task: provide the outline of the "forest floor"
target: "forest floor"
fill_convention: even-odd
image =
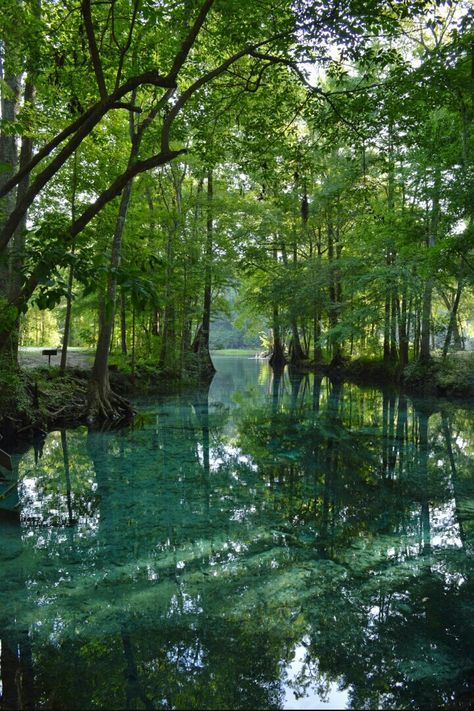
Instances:
[[[26,368],[30,368],[43,367],[48,365],[48,357],[42,354],[42,348],[27,347],[19,349],[19,362],[21,367]],[[83,348],[68,348],[67,366],[73,368],[78,368],[88,370],[92,367],[94,355],[94,350]],[[51,366],[59,366],[61,358],[61,351],[59,348],[57,356],[51,356]]]
[[[92,368],[94,356],[94,350],[81,347],[73,348],[69,347],[68,351],[67,366],[68,368],[88,370]],[[20,366],[27,369],[48,366],[48,357],[42,354],[43,347],[25,347],[19,349],[19,360]],[[256,348],[247,348],[245,349],[226,349],[212,350],[211,355],[219,356],[240,357],[262,357],[262,353]],[[51,356],[51,366],[59,366],[61,358],[61,351],[59,348],[57,356]]]

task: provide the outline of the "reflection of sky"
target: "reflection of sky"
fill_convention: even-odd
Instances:
[[[262,396],[268,388],[268,381],[270,377],[271,371],[267,361],[253,358],[231,357],[212,355],[217,371],[210,386],[209,395],[209,403],[220,402],[228,406],[235,406],[234,394],[237,389],[243,386],[244,392],[249,385]]]
[[[340,690],[336,682],[326,682],[324,694],[318,692],[314,687],[310,688],[303,694],[294,691],[294,686],[297,685],[297,679],[305,667],[305,658],[307,655],[307,649],[302,645],[297,645],[294,651],[294,657],[286,669],[287,678],[284,691],[285,694],[282,707],[284,709],[343,709],[347,708],[349,697],[348,690]],[[324,681],[324,679],[320,679],[317,681]],[[315,674],[318,675],[317,669]]]
[[[224,444],[216,448],[209,448],[209,463],[211,471],[219,471],[220,467],[229,462],[234,462],[245,466],[256,472],[258,468],[257,464],[253,463],[251,456],[243,454],[239,448],[229,444]],[[197,448],[200,464],[204,464],[203,444],[198,444]],[[236,474],[234,474],[234,478],[238,478]],[[245,485],[245,481],[241,483]]]
[[[431,544],[435,547],[461,547],[462,543],[460,531],[460,526],[456,516],[456,506],[454,500],[450,500],[443,505],[432,507],[430,512],[431,524]]]

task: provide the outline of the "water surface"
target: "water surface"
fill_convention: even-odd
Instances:
[[[395,394],[312,378],[273,377],[265,361],[216,357],[218,371],[210,389],[139,402],[140,414],[130,429],[99,433],[82,429],[51,433],[34,447],[15,455],[20,511],[0,518],[0,619],[2,707],[70,708],[143,708],[468,708],[474,702],[474,465],[474,412],[470,407],[432,401],[417,401]]]

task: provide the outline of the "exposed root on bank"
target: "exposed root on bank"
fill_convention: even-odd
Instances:
[[[60,376],[56,370],[38,369],[34,371],[24,371],[19,374],[17,389],[12,397],[0,402],[0,434],[7,440],[15,439],[18,435],[27,439],[55,428],[89,423],[108,422],[114,426],[125,421],[134,414],[131,404],[121,396],[112,391],[108,383],[108,389],[99,389],[96,382],[89,380],[89,374],[83,371],[70,371],[64,376]]]
[[[91,379],[88,386],[86,411],[87,421],[90,423],[110,420],[115,422],[132,417],[135,413],[129,401],[119,395],[115,392],[111,390],[110,386],[99,384],[96,379]]]

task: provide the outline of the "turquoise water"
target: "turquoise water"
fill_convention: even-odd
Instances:
[[[21,507],[17,515],[4,512],[0,521],[0,617],[2,708],[292,708],[468,708],[474,701],[474,410],[465,406],[424,401],[312,378],[273,377],[266,362],[230,357],[215,359],[218,370],[210,390],[142,401],[133,427],[113,432],[87,432],[86,428],[49,434],[43,442],[14,456]]]

